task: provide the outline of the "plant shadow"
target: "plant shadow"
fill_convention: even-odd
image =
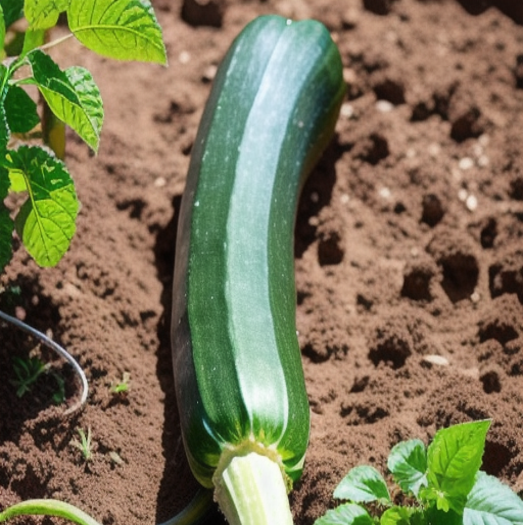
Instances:
[[[156,523],[164,523],[183,510],[200,488],[193,476],[187,461],[182,441],[174,384],[170,336],[170,330],[172,306],[172,291],[177,227],[181,200],[181,195],[176,195],[172,201],[173,215],[168,224],[157,232],[154,252],[158,277],[162,284],[161,304],[164,310],[158,325],[157,376],[165,396],[164,405],[164,421],[162,439],[162,445],[165,464],[157,498]],[[214,525],[226,525],[224,520],[216,509],[211,518]]]

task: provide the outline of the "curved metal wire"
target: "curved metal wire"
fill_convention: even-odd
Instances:
[[[20,320],[0,310],[0,318],[35,337],[43,344],[58,354],[68,362],[72,366],[74,371],[79,378],[82,386],[82,390],[80,398],[76,403],[67,409],[64,413],[65,415],[69,415],[83,408],[87,400],[88,394],[88,382],[85,373],[73,356],[57,343],[41,332]]]

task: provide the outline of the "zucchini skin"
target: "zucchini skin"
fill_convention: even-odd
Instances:
[[[304,181],[331,138],[345,89],[340,55],[326,28],[317,21],[291,22],[277,15],[255,18],[236,38],[218,70],[194,144],[179,217],[173,290],[172,342],[174,375],[182,435],[191,470],[204,487],[213,487],[212,477],[224,450],[245,449],[245,442],[274,456],[291,480],[300,477],[309,437],[310,415],[295,324],[296,297],[294,277],[293,238],[297,201]]]

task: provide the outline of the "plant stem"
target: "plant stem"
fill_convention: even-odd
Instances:
[[[65,123],[58,118],[51,109],[40,91],[40,97],[43,109],[41,122],[42,128],[42,136],[44,144],[50,147],[58,158],[63,161],[65,158],[66,140]],[[41,50],[45,49],[48,44],[55,45],[63,39],[48,42],[50,33],[47,30],[44,34],[43,41],[40,43],[39,48]],[[66,35],[67,38],[72,35]]]
[[[268,456],[254,452],[250,452],[244,455],[233,456],[225,467],[214,477],[215,489],[215,498],[230,525],[292,525],[293,521],[287,494],[287,486],[280,465]]]
[[[84,371],[70,353],[54,341],[41,332],[18,319],[7,314],[0,310],[0,317],[6,321],[25,331],[38,339],[46,346],[57,353],[67,361],[73,368],[76,374],[79,378],[81,382],[82,388],[81,396],[79,401],[65,411],[65,415],[69,415],[82,408],[86,402],[88,394],[88,383]]]
[[[48,499],[36,499],[25,501],[11,506],[0,513],[0,523],[14,517],[24,515],[42,515],[59,517],[67,519],[81,525],[100,525],[97,521],[83,511],[72,505],[58,500]]]
[[[201,487],[196,494],[186,507],[183,510],[173,517],[158,525],[199,525],[206,522],[212,510],[212,491]]]
[[[38,49],[44,51],[62,43],[63,42],[73,37],[73,33],[69,33],[65,35],[52,41],[50,41],[44,44],[39,46]]]
[[[43,143],[50,147],[58,158],[63,161],[65,158],[66,140],[65,135],[65,124],[53,112],[50,108],[45,99],[41,96],[41,102],[43,107],[42,124]]]

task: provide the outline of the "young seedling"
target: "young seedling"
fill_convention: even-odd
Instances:
[[[455,425],[437,432],[428,448],[418,439],[401,442],[391,449],[387,466],[404,497],[402,501],[411,502],[401,505],[395,504],[385,480],[378,470],[371,466],[359,466],[351,469],[334,491],[334,498],[347,501],[315,521],[315,525],[517,525],[523,525],[523,501],[508,487],[492,476],[480,470],[487,432],[490,424],[487,420]]]
[[[88,384],[86,376],[83,370],[69,352],[43,333],[27,324],[15,317],[11,316],[0,310],[0,320],[4,320],[29,334],[37,339],[41,343],[67,361],[71,366],[81,383],[82,389],[80,399],[65,411],[66,414],[70,414],[82,408],[86,404],[88,393]],[[25,370],[27,366],[23,364],[19,366],[20,370],[14,371],[18,378],[14,380],[19,382],[14,384],[19,388],[25,389],[21,395],[27,391],[27,387],[31,387],[38,377],[43,372],[39,371],[35,379],[31,379],[38,367],[36,365],[29,365],[35,367]],[[58,384],[58,388],[53,395],[53,401],[58,404],[62,403],[65,399],[65,387],[63,379],[57,372],[51,372]],[[44,372],[49,367],[44,366]],[[28,379],[31,384],[28,385]]]
[[[13,371],[16,378],[10,381],[17,389],[16,393],[18,397],[22,397],[32,389],[40,377],[45,374],[50,375],[55,381],[57,386],[52,395],[52,399],[55,404],[60,404],[64,402],[65,398],[65,384],[64,380],[60,374],[50,369],[50,366],[45,364],[36,356],[24,358],[17,356],[13,358]]]
[[[12,360],[13,364],[13,371],[16,378],[11,380],[11,382],[16,388],[16,393],[18,397],[22,397],[33,388],[39,377],[46,372],[47,369],[45,364],[37,357],[29,357],[25,358],[17,356],[14,356]]]
[[[130,377],[130,372],[123,372],[122,379],[121,381],[115,383],[111,383],[110,392],[116,395],[122,395],[127,394],[130,388],[130,383],[129,385]]]
[[[70,444],[76,448],[81,451],[84,461],[88,462],[92,460],[92,441],[91,428],[88,426],[87,435],[81,427],[77,429],[80,438],[80,442],[76,439],[71,440]]]

